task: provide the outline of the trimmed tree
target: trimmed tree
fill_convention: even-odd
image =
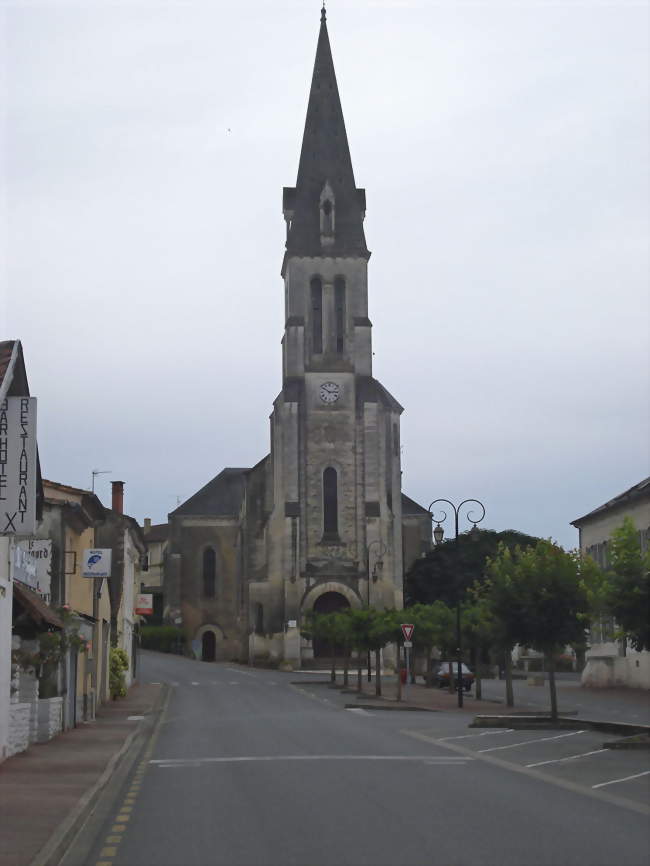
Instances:
[[[650,648],[650,551],[642,553],[639,534],[631,518],[625,517],[622,525],[613,532],[609,548],[609,564],[608,577],[609,583],[608,608],[634,649],[638,651]]]
[[[580,558],[576,552],[568,553],[549,540],[541,540],[532,548],[522,549],[518,547],[511,551],[503,545],[494,559],[489,561],[487,571],[491,583],[486,597],[491,613],[498,622],[497,627],[509,643],[530,646],[544,654],[548,663],[551,706],[551,718],[557,721],[557,699],[555,679],[555,656],[568,644],[573,644],[583,640],[589,603],[586,589],[581,575]]]

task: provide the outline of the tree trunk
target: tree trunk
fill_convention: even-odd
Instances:
[[[381,681],[380,658],[380,650],[375,650],[375,692],[376,696],[381,696],[382,692],[381,689]]]
[[[482,700],[482,679],[480,669],[480,665],[476,663],[475,674],[475,696],[477,700]]]
[[[415,669],[416,667],[416,650],[415,645],[411,652],[410,678],[410,683],[415,685],[416,681]]]
[[[455,690],[454,681],[453,662],[448,662],[449,680],[449,685],[448,690],[450,694],[454,694]]]
[[[363,657],[360,648],[357,653],[357,692],[361,693],[362,689],[362,679],[363,661]]]
[[[336,658],[333,644],[331,647],[331,664],[330,681],[333,685],[336,681]]]
[[[553,652],[552,652],[547,655],[548,666],[549,684],[551,704],[551,720],[556,722],[558,718],[557,699],[555,673],[555,660]]]
[[[345,647],[344,649],[344,663],[343,684],[344,688],[348,688],[349,682],[349,653]]]
[[[426,680],[426,687],[431,688],[433,683],[433,664],[432,649],[430,646],[427,651],[427,668],[425,682]]]
[[[514,706],[514,699],[512,675],[512,662],[511,651],[509,648],[505,651],[504,666],[506,682],[506,705],[510,707]]]
[[[396,658],[397,680],[397,700],[398,702],[402,700],[402,688],[401,665],[401,656],[400,645],[401,644],[397,643],[396,648]]]

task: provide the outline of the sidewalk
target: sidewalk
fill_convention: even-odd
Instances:
[[[435,686],[428,688],[420,683],[408,685],[407,700],[403,700],[397,704],[397,678],[393,675],[382,675],[382,696],[375,699],[375,682],[368,683],[364,672],[362,696],[358,696],[356,691],[357,679],[351,671],[347,693],[351,702],[358,700],[358,705],[368,708],[374,703],[379,705],[433,711],[456,711],[474,714],[495,714],[518,715],[549,712],[550,700],[548,683],[541,687],[528,687],[525,682],[514,681],[515,705],[509,708],[505,702],[505,681],[483,680],[483,700],[475,700],[474,692],[464,693],[462,711],[457,707],[457,694]],[[586,689],[578,682],[560,681],[557,690],[559,713],[569,713],[577,718],[633,724],[650,724],[650,696],[646,691],[631,689]],[[337,688],[342,689],[342,676],[337,676]]]
[[[28,866],[76,808],[81,808],[83,795],[88,797],[110,762],[122,748],[126,748],[142,722],[127,717],[151,713],[160,697],[161,686],[148,684],[135,684],[126,698],[100,706],[95,722],[85,724],[61,734],[46,744],[34,744],[26,751],[4,761],[0,766],[0,866]]]
[[[435,686],[428,688],[420,683],[402,686],[402,702],[397,702],[398,685],[396,675],[383,675],[381,684],[382,688],[382,697],[375,697],[375,682],[368,683],[365,674],[362,683],[362,696],[356,692],[357,682],[356,673],[350,677],[347,693],[352,700],[358,699],[359,706],[370,708],[374,703],[383,708],[387,707],[428,711],[458,711],[474,714],[496,711],[497,702],[476,699],[470,694],[463,692],[463,709],[459,710],[457,693],[449,693],[448,688],[442,689]],[[337,679],[337,687],[342,690],[342,677]]]

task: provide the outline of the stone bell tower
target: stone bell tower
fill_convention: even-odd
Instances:
[[[399,426],[402,407],[372,375],[372,326],[368,314],[368,251],[364,234],[365,190],[356,187],[323,9],[296,184],[283,190],[283,211],[288,234],[282,268],[285,287],[285,330],[282,343],[282,390],[275,401],[271,421],[272,508],[267,527],[266,605],[272,597],[281,599],[283,658],[295,662],[308,658],[312,651],[299,635],[300,620],[307,611],[370,606],[382,609],[402,606],[402,531]],[[262,597],[251,584],[251,599]]]

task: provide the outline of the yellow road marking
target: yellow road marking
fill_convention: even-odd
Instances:
[[[122,836],[120,835],[110,835],[106,837],[106,842],[112,844],[119,844],[122,840]]]
[[[111,832],[118,833],[124,832],[126,829],[126,825],[124,824],[114,824],[111,829]]]
[[[120,822],[124,822],[129,821],[131,816],[127,814],[118,814],[120,815],[116,816],[116,821]]]
[[[100,851],[100,857],[114,857],[116,854],[117,848],[113,846],[105,847]]]
[[[94,865],[97,866],[113,866],[112,862],[110,861],[99,861]]]
[[[127,804],[123,805],[119,811],[122,813],[128,813],[132,811],[132,806],[130,805],[125,805]]]

